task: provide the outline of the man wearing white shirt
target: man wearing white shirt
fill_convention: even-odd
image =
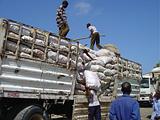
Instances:
[[[87,25],[87,30],[88,28],[91,33],[90,36],[91,38],[90,49],[92,49],[93,51],[94,47],[95,41],[96,43],[96,45],[98,49],[101,49],[102,47],[100,44],[100,37],[99,33],[96,28],[96,27],[92,25],[89,23]]]
[[[101,108],[100,103],[97,96],[97,91],[92,89],[88,89],[90,88],[86,89],[88,100],[89,104],[88,113],[88,120],[101,120]]]

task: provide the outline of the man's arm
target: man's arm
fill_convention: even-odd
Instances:
[[[141,120],[140,111],[139,103],[136,101],[133,105],[131,118],[133,118],[130,120]]]
[[[109,119],[112,120],[117,120],[116,117],[115,111],[114,108],[115,107],[114,102],[112,102],[109,112]]]
[[[85,50],[84,48],[83,53],[85,53],[92,61],[93,59],[89,54],[86,48]]]

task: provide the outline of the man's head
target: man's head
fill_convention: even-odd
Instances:
[[[65,0],[62,2],[62,6],[65,8],[67,8],[68,4],[69,3]]]
[[[158,90],[157,90],[154,96],[158,101],[160,98],[160,91]]]
[[[87,23],[86,27],[88,28],[88,27],[92,25],[89,23]]]
[[[130,94],[132,90],[131,89],[131,84],[128,82],[124,82],[123,84],[122,82],[121,88],[121,92],[122,90],[123,94],[128,94],[129,95]]]

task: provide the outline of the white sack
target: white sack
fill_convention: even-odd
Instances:
[[[69,48],[65,47],[67,46],[60,45],[60,49],[59,47],[60,51],[64,51],[69,52]],[[58,49],[59,45],[58,47],[58,44],[54,44],[52,41],[50,44],[51,47]]]
[[[101,72],[105,71],[105,68],[99,65],[91,65],[90,70],[94,72]]]
[[[115,66],[109,63],[105,65],[105,68],[109,69],[113,69],[114,67]]]
[[[22,52],[20,53],[20,57],[26,57],[30,58],[31,56],[32,55]]]
[[[7,41],[7,49],[10,51],[15,52],[17,48],[17,44],[13,42],[9,41]],[[19,51],[22,52],[24,52],[30,54],[31,53],[31,49],[24,45],[20,45]]]
[[[24,52],[30,54],[31,53],[31,49],[30,48],[23,45],[20,45],[20,52]]]
[[[89,63],[92,65],[96,65],[105,66],[105,63],[103,61],[99,60],[93,60]]]
[[[62,46],[61,44],[60,49],[62,51],[64,51],[69,52],[69,48],[65,47],[67,46]]]
[[[89,50],[88,54],[94,59],[96,58],[96,55],[91,53]]]
[[[112,56],[112,57],[116,55],[112,52],[106,49],[101,49],[97,51],[95,51],[96,56]]]
[[[10,51],[15,52],[17,48],[16,43],[8,41],[7,42],[7,49]]]
[[[96,72],[88,71],[90,70],[85,70],[84,73],[85,78],[86,82],[86,86],[89,87],[94,88],[92,89],[98,90],[101,84],[100,85],[100,80]]]
[[[31,35],[31,31],[27,28],[23,28],[25,29],[22,29],[22,35],[30,36]]]
[[[69,45],[69,42],[65,40],[61,39],[61,41],[60,45],[64,45],[65,46]]]
[[[20,27],[16,26],[18,25],[11,24],[9,28],[11,32],[12,30],[13,32],[18,33],[20,29]]]
[[[44,57],[44,52],[38,49],[34,49],[33,52],[35,56],[40,58],[43,59]]]
[[[127,70],[123,72],[123,75],[127,76],[129,73],[129,71]]]
[[[99,79],[103,80],[107,78],[106,77],[102,72],[97,72],[97,76],[98,74]]]
[[[43,46],[45,45],[45,41],[38,39],[36,39],[35,42],[35,44]]]
[[[58,44],[59,38],[54,36],[50,36],[49,38],[50,44],[54,44],[52,45],[57,44]],[[69,42],[65,40],[61,39],[60,45],[64,45],[65,46],[69,45]]]
[[[48,53],[48,57],[55,61],[56,61],[57,55],[57,53],[52,51],[49,51]],[[68,60],[66,56],[65,58],[65,56],[60,54],[59,57],[58,61],[59,63],[63,63],[63,64],[67,63]]]
[[[97,60],[100,60],[105,64],[109,63],[113,61],[113,57],[102,56],[100,57],[96,57]]]
[[[53,36],[50,36],[49,39],[49,41],[51,45],[58,44],[58,38]]]
[[[117,71],[115,70],[106,69],[104,72],[105,75],[107,76],[111,76],[115,74],[116,74]]]
[[[30,42],[33,42],[33,38],[29,36],[25,36],[25,35],[21,37],[23,39],[21,40],[26,40]]]
[[[80,53],[80,57],[85,61],[90,61],[91,59],[84,53]]]
[[[9,36],[14,37],[12,38],[17,38],[18,40],[19,37],[20,36],[12,32],[9,32]]]

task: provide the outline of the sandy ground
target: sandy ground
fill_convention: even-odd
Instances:
[[[150,120],[150,117],[152,113],[152,108],[150,107],[141,107],[140,112],[141,110],[141,120]]]

